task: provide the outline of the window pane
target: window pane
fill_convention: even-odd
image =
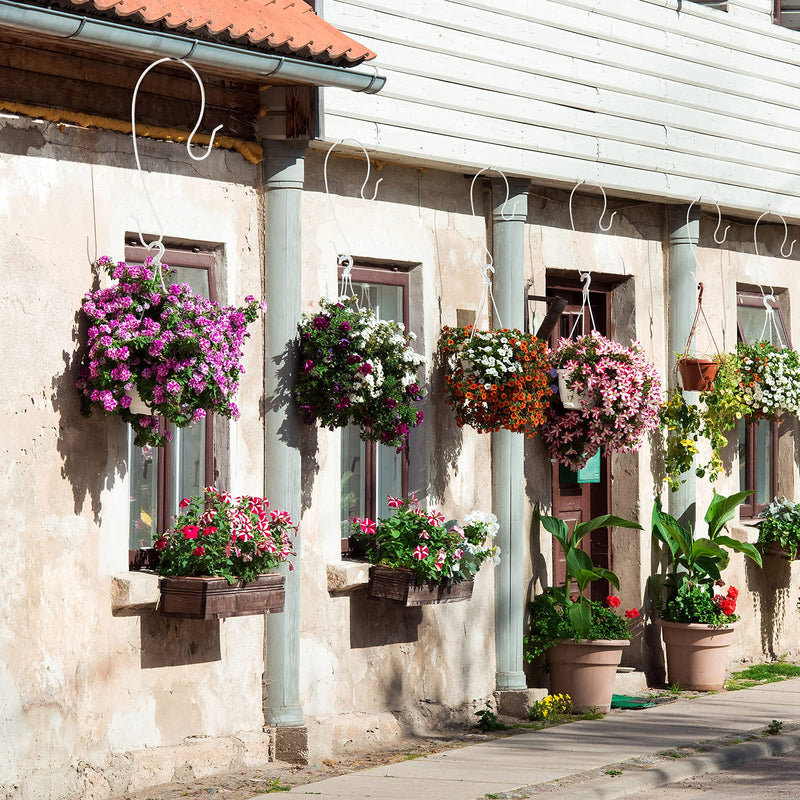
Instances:
[[[738,306],[738,319],[742,329],[745,343],[752,344],[762,339],[770,341],[770,326],[765,324],[767,317],[765,307]],[[777,346],[782,345],[787,345],[788,339],[780,317],[777,311],[773,315],[773,321],[778,327],[780,335],[776,334],[773,327],[772,338],[772,343]]]
[[[760,420],[757,426],[757,480],[755,500],[756,504],[766,504],[771,502],[771,477],[772,455],[772,423],[767,420]]]
[[[129,434],[129,456],[128,461],[130,472],[130,516],[129,549],[136,549],[152,546],[153,536],[157,522],[157,498],[159,449],[147,446],[143,448],[133,446],[133,436]]]
[[[188,283],[194,293],[199,294],[205,297],[209,297],[209,272],[205,269],[181,267],[171,267],[172,271],[167,278],[168,283]]]
[[[365,443],[360,439],[358,427],[348,426],[342,430],[341,483],[341,536],[346,539],[349,534],[349,524],[354,516],[362,517],[366,515],[365,502],[366,491],[365,480]]]
[[[206,423],[202,421],[194,424],[188,428],[179,428],[171,426],[173,435],[172,448],[172,503],[171,514],[177,514],[181,499],[195,495],[201,494],[205,484]]]
[[[738,422],[737,430],[738,432],[738,447],[739,469],[739,490],[744,491],[748,490],[747,481],[747,440],[746,436],[747,424],[743,419]],[[745,502],[751,502],[750,500]]]

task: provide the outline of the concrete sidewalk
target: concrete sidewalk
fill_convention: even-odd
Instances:
[[[394,764],[378,767],[296,787],[289,794],[312,796],[321,800],[478,800],[488,794],[496,794],[547,782],[635,758],[763,727],[776,718],[788,724],[800,722],[800,678],[757,688],[684,700],[644,710],[613,714],[601,720],[582,721],[469,746]],[[667,768],[660,783],[673,780]],[[676,772],[687,769],[677,760]]]

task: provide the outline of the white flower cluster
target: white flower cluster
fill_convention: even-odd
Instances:
[[[510,373],[522,372],[522,365],[517,362],[507,337],[496,338],[481,332],[477,332],[468,348],[468,352],[472,355],[472,359],[462,358],[461,362],[462,366],[468,374],[483,381],[493,378],[495,383]]]
[[[800,417],[800,360],[796,352],[788,348],[767,352],[759,364],[747,355],[741,359],[743,377],[742,402],[752,414],[771,416],[786,412]]]

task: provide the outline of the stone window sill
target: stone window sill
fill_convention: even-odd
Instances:
[[[759,533],[759,528],[754,525],[749,524],[749,521],[742,520],[739,525],[731,526],[731,537],[740,541],[754,544],[758,541]],[[761,520],[753,520],[754,523]]]
[[[367,585],[369,580],[369,569],[371,564],[365,561],[342,560],[326,565],[328,590],[332,593],[344,593],[353,591]]]
[[[111,599],[112,611],[133,610],[155,610],[159,599],[159,576],[152,572],[144,571],[131,571],[111,576]]]

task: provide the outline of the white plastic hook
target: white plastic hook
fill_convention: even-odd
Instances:
[[[366,200],[376,200],[378,188],[383,179],[379,178],[376,182],[372,197],[369,198],[365,197],[365,190],[371,174],[371,162],[367,151],[364,145],[359,141],[350,137],[346,137],[339,140],[331,145],[326,154],[324,162],[324,181],[326,194],[330,197],[328,179],[328,162],[331,154],[336,147],[342,144],[346,141],[350,141],[360,148],[364,154],[366,160],[367,168],[366,175],[361,187],[360,194],[361,199]]]
[[[470,187],[470,200],[472,216],[476,215],[474,203],[474,186],[478,178],[484,173],[490,171],[496,172],[502,179],[505,185],[506,193],[505,200],[501,209],[501,218],[507,222],[513,218],[505,216],[505,210],[510,198],[510,187],[507,178],[503,172],[498,169],[491,166],[487,166],[480,170],[472,179]],[[490,260],[491,255],[489,254]]]
[[[496,320],[498,327],[502,327],[502,323],[498,309],[493,295],[491,274],[495,274],[495,269],[491,263],[487,263],[481,267],[482,289],[481,299],[475,314],[475,319],[470,336],[470,342],[474,336],[478,326],[478,322],[481,315],[488,304],[489,299],[494,310]]]
[[[728,232],[730,228],[730,224],[726,226],[721,239],[717,237],[722,223],[722,213],[719,205],[714,199],[707,197],[704,199],[706,199],[715,205],[718,213],[718,223],[713,235],[714,241],[719,245],[723,244],[726,240]],[[687,228],[690,223],[690,216],[691,210],[694,205],[703,201],[704,197],[701,195],[695,200],[691,202],[687,210]]]
[[[572,339],[579,321],[581,322],[583,331],[584,308],[588,307],[592,331],[596,329],[596,325],[591,305],[589,292],[592,280],[591,273],[587,271],[579,273],[581,282],[583,283],[582,292],[582,301],[580,313],[576,318],[568,338]]]
[[[578,188],[583,185],[593,185],[600,189],[603,197],[603,210],[598,222],[598,226],[602,232],[608,232],[612,227],[614,218],[618,212],[612,212],[609,218],[607,225],[603,226],[603,220],[607,212],[607,196],[603,187],[598,183],[582,179],[577,182],[570,195],[569,202],[569,209],[570,221],[573,233],[576,233],[573,211],[573,201],[574,195]]]
[[[753,235],[754,241],[754,246],[756,257],[760,256],[758,249],[757,232],[759,224],[764,217],[770,214],[774,214],[775,216],[779,217],[784,227],[784,239],[780,249],[782,257],[787,258],[791,257],[796,240],[792,240],[788,253],[784,251],[788,238],[788,225],[784,217],[779,213],[771,210],[767,210],[760,215],[755,223]]]

